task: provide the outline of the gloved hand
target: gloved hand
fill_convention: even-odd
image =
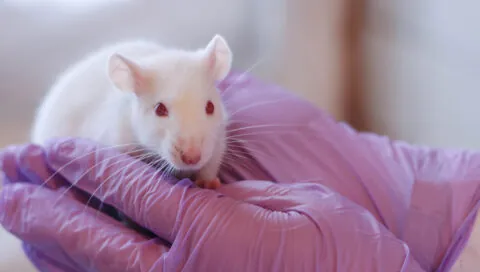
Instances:
[[[325,185],[367,209],[397,237],[406,242],[415,258],[426,271],[448,271],[464,247],[469,237],[471,228],[480,205],[480,151],[416,146],[372,133],[359,133],[347,124],[336,121],[324,112],[278,87],[255,79],[249,76],[234,74],[222,83],[221,87],[226,90],[224,96],[230,110],[233,114],[231,128],[232,139],[241,141],[242,145],[233,157],[235,162],[224,171],[223,180],[232,181],[240,179],[262,179],[285,183],[307,182]],[[231,150],[240,144],[234,143]]]
[[[241,180],[267,180],[283,184],[298,183],[312,183],[326,186],[364,208],[391,231],[398,238],[406,242],[414,257],[426,271],[444,271],[449,269],[468,237],[468,231],[479,202],[480,153],[418,147],[395,141],[374,134],[358,133],[347,125],[335,121],[322,111],[278,87],[258,81],[249,76],[233,73],[220,84],[227,108],[231,114],[231,122],[229,126],[229,150],[220,177],[224,182],[231,183]],[[32,178],[25,177],[19,169],[27,167],[27,162],[19,161],[19,150],[9,153],[18,158],[4,159],[4,167],[12,181],[24,181],[33,182]],[[57,179],[49,180],[49,186],[56,188],[64,184]],[[75,193],[70,196],[85,201],[85,196]],[[93,165],[77,166],[84,170]]]
[[[3,226],[24,241],[30,258],[41,271],[302,271],[422,271],[405,244],[394,236],[367,211],[323,185],[299,183],[283,185],[265,181],[244,181],[223,186],[217,191],[196,188],[188,179],[176,183],[145,164],[110,148],[103,148],[85,140],[55,141],[44,150],[40,146],[28,145],[12,148],[2,157],[8,180],[25,180],[31,183],[14,183],[6,186],[0,198],[1,222]],[[69,183],[113,206],[157,235],[162,239],[150,239],[124,227],[121,223],[85,205],[86,198],[78,191],[66,189]],[[61,175],[49,180],[54,170]],[[37,186],[45,181],[49,184],[46,188]]]

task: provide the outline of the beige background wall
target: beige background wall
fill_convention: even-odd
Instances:
[[[371,130],[412,142],[439,146],[480,148],[480,45],[479,16],[480,2],[467,0],[451,1],[425,0],[369,0],[367,8],[367,24],[364,41],[366,84],[363,97]]]

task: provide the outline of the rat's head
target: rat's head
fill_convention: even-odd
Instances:
[[[216,86],[216,82],[223,79],[229,73],[232,60],[232,54],[225,40],[220,36],[216,35],[205,48],[196,51],[168,50],[141,60],[133,60],[119,54],[114,54],[110,59],[108,69],[110,78],[115,86],[122,91],[130,92],[134,96],[132,126],[139,142],[149,149],[159,154],[175,168],[179,170],[197,170],[205,165],[212,155],[216,146],[224,144],[227,115],[218,90]]]

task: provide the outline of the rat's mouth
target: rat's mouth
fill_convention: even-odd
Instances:
[[[181,154],[183,154],[178,150],[173,148],[168,150],[168,152],[162,152],[162,150],[154,151],[151,149],[143,153],[136,157],[152,167],[162,171],[169,172],[187,171],[190,172],[198,171],[204,164],[203,158],[198,160],[194,163],[186,163],[182,158]]]
[[[196,171],[200,169],[203,165],[200,162],[195,164],[186,164],[181,161],[182,160],[176,159],[175,160],[175,161],[170,162],[171,166],[180,171]]]
[[[185,162],[182,158],[181,153],[176,150],[171,150],[170,153],[165,159],[169,164],[172,167],[176,170],[181,171],[196,171],[200,169],[203,165],[203,161],[201,160],[196,161],[198,162],[192,163],[185,163]]]

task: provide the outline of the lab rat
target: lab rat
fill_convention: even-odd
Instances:
[[[226,127],[228,116],[215,83],[225,78],[231,69],[232,53],[225,39],[219,35],[215,35],[204,48],[189,50],[165,47],[155,42],[143,40],[126,41],[104,47],[71,66],[59,77],[44,98],[36,113],[31,134],[32,143],[42,144],[50,138],[59,137],[85,137],[119,149],[123,152],[139,157],[149,152],[155,153],[177,172],[180,177],[194,176],[195,183],[201,187],[215,189],[221,184],[217,175],[226,147]],[[141,148],[142,152],[133,152]]]

